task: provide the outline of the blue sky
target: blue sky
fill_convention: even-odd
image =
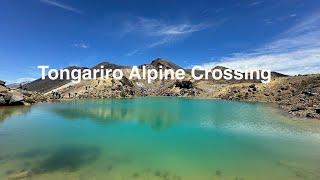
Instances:
[[[48,65],[53,68],[61,68],[71,65],[77,65],[90,67],[102,61],[108,61],[119,64],[136,65],[149,62],[158,57],[166,58],[184,67],[189,67],[200,64],[206,67],[211,67],[217,65],[224,65],[231,68],[245,69],[252,68],[266,68],[289,74],[308,73],[320,72],[320,0],[264,0],[186,1],[126,1],[50,0],[1,0],[0,5],[0,79],[10,82],[21,81],[40,77],[40,71],[35,66],[42,65]]]

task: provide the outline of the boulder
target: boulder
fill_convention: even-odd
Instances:
[[[24,99],[22,95],[16,94],[12,94],[11,99],[10,97],[9,103],[10,105],[23,104],[23,102],[22,102]]]
[[[5,93],[3,94],[2,94],[5,101],[8,102],[10,101],[12,94],[10,93]]]

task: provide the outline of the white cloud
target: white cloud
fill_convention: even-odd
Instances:
[[[124,34],[133,34],[133,33],[148,37],[152,39],[152,42],[147,46],[150,48],[155,47],[161,45],[169,44],[178,40],[179,39],[196,32],[206,29],[212,25],[202,23],[198,24],[193,24],[186,22],[185,23],[173,24],[166,23],[162,21],[155,19],[150,19],[141,17],[137,17],[134,21],[128,21],[124,23]]]
[[[76,13],[82,14],[83,13],[82,11],[68,5],[64,4],[63,3],[52,0],[39,0],[42,2],[47,4],[51,6],[53,6],[64,9],[65,10],[70,11]]]
[[[88,44],[84,43],[76,43],[72,45],[77,48],[81,48],[86,49],[90,47]]]
[[[135,49],[131,51],[126,54],[125,56],[132,56],[140,53],[140,50],[139,49]]]
[[[22,77],[24,78],[20,78],[12,80],[7,80],[6,84],[8,85],[9,84],[17,84],[29,82],[36,80],[36,78],[28,77]]]
[[[219,65],[243,70],[248,69],[269,69],[283,73],[293,75],[299,74],[318,73],[320,72],[320,14],[318,13],[304,19],[297,23],[279,36],[273,41],[267,44],[262,47],[246,53],[238,53],[231,56],[220,59],[213,62],[202,64],[207,68]]]
[[[263,3],[263,1],[254,1],[248,4],[250,6],[257,6]]]

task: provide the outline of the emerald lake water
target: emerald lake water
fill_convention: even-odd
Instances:
[[[59,103],[38,104],[30,107],[16,107],[0,108],[0,179],[6,179],[11,175],[19,172],[30,171],[32,176],[27,179],[87,179],[132,180],[136,179],[147,180],[203,180],[226,179],[236,180],[305,179],[320,180],[320,121],[295,119],[284,115],[276,109],[267,105],[258,103],[248,103],[232,101],[155,97],[150,98],[116,99],[72,101]]]

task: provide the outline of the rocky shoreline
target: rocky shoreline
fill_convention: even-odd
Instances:
[[[217,96],[223,99],[238,100],[242,100],[256,102],[265,102],[272,103],[278,105],[282,109],[292,115],[298,117],[307,118],[311,118],[320,119],[320,75],[309,75],[305,76],[285,77],[273,80],[270,84],[251,84],[233,85],[228,87],[227,91]]]
[[[156,80],[149,84],[144,80],[131,80],[127,79],[129,70],[126,66],[121,66],[109,63],[102,63],[108,68],[123,67],[124,77],[120,80],[116,80],[112,78],[103,78],[92,80],[84,80],[79,83],[75,84],[69,81],[59,80],[59,82],[51,82],[51,80],[38,80],[17,88],[10,88],[6,87],[4,82],[0,83],[0,106],[21,105],[28,105],[40,102],[74,99],[103,98],[119,98],[132,97],[155,96],[165,96],[188,97],[211,98],[256,102],[262,102],[271,103],[276,105],[286,112],[296,117],[318,119],[320,119],[320,74],[292,76],[286,76],[275,72],[270,83],[264,84],[254,80],[245,81],[241,82],[237,81],[193,80],[188,74],[184,80]],[[148,67],[156,69],[160,64],[163,67],[175,69],[180,67],[163,59],[158,59],[151,62]]]
[[[0,82],[0,106],[8,106],[25,105],[29,105],[40,102],[47,102],[50,98],[42,93],[29,91],[17,88],[9,88],[5,86],[5,82],[1,81]]]
[[[269,85],[258,83],[251,83],[231,84],[227,85],[223,84],[212,84],[211,92],[208,87],[203,87],[203,82],[179,81],[169,83],[165,83],[168,85],[157,91],[153,89],[146,89],[141,86],[127,84],[120,81],[113,84],[109,89],[109,91],[100,92],[98,86],[89,86],[83,88],[88,90],[82,93],[79,89],[75,88],[75,91],[63,89],[45,94],[18,89],[11,89],[1,86],[0,97],[0,103],[2,106],[23,105],[29,105],[40,102],[44,102],[60,100],[85,99],[90,98],[123,98],[130,97],[153,96],[169,96],[184,97],[211,98],[242,101],[271,103],[276,105],[284,111],[296,117],[307,118],[320,119],[320,104],[319,89],[320,75],[313,75],[311,76],[301,76],[286,78],[279,78],[275,80]],[[306,80],[310,81],[314,81],[317,83],[308,83],[304,84]],[[207,85],[210,83],[204,83]]]

